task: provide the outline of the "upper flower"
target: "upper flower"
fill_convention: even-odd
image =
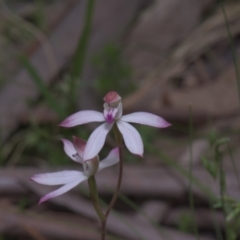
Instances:
[[[162,118],[156,115],[150,113],[144,112],[137,112],[125,115],[122,116],[122,105],[121,98],[116,92],[110,91],[104,98],[105,103],[103,104],[104,109],[103,113],[91,110],[80,111],[70,116],[63,121],[59,126],[66,127],[74,127],[74,126],[92,122],[105,122],[94,130],[90,136],[87,142],[86,148],[83,155],[83,159],[86,160],[90,159],[97,155],[103,146],[107,135],[113,126],[114,123],[116,123],[118,128],[122,135],[127,148],[134,154],[142,156],[143,154],[143,143],[139,133],[135,128],[127,122],[136,123],[147,125],[159,128],[164,128],[170,126],[170,124]]]
[[[83,171],[67,170],[53,173],[37,174],[31,177],[31,180],[41,184],[48,185],[64,185],[58,189],[54,191],[49,193],[40,199],[39,204],[50,199],[58,196],[63,194],[73,188],[77,185],[86,180],[97,172],[101,171],[103,169],[111,166],[119,162],[119,152],[118,148],[111,150],[109,154],[106,158],[99,162],[99,158],[97,155],[91,159],[84,161],[83,158],[84,150],[85,152],[86,142],[78,137],[73,137],[73,143],[66,139],[62,139],[64,146],[64,150],[67,155],[74,161],[83,165]]]

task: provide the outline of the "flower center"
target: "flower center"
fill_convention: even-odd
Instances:
[[[110,104],[106,103],[104,105],[104,116],[106,120],[108,123],[112,123],[115,119],[118,112],[118,107],[112,107]]]
[[[122,107],[121,98],[116,92],[112,91],[108,93],[107,94],[104,98],[105,104],[104,102],[103,108],[104,106],[104,113],[103,111],[104,117],[107,123],[111,124],[112,123],[116,120],[120,118],[121,118],[122,114]]]
[[[114,110],[117,110],[115,109],[110,107],[106,117],[106,121],[109,123],[112,123],[116,114],[115,114]]]

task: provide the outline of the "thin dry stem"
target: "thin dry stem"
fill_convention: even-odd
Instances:
[[[106,230],[106,225],[107,219],[118,197],[120,190],[122,180],[123,170],[123,165],[122,148],[122,143],[123,141],[122,136],[118,129],[116,125],[114,125],[114,133],[116,141],[118,145],[119,151],[119,160],[120,158],[119,165],[119,173],[117,185],[116,190],[108,207],[105,214],[105,221],[102,221],[102,240],[105,240]]]

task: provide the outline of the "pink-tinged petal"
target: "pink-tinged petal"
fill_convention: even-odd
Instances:
[[[127,148],[128,148],[131,153],[138,155],[142,157],[143,155],[143,143],[140,135],[136,129],[132,126],[126,122],[119,120],[118,119],[117,124],[118,128],[122,135]]]
[[[82,159],[78,153],[77,155],[77,151],[74,146],[72,142],[66,139],[61,139],[63,143],[64,147],[64,150],[67,155],[74,161],[82,164]]]
[[[85,111],[80,111],[71,115],[68,117],[63,121],[59,124],[59,126],[66,127],[74,127],[74,126],[88,123],[93,122],[104,122],[105,120],[105,119],[102,113],[92,110],[83,110]]]
[[[36,174],[30,178],[32,180],[40,184],[49,185],[55,185],[68,184],[68,183],[83,179],[86,177],[84,173],[79,171],[69,170],[65,170],[67,171],[63,171],[52,173],[50,173]]]
[[[77,152],[82,159],[83,157],[84,150],[86,146],[86,141],[80,138],[73,136],[73,139],[74,147]]]
[[[41,198],[38,204],[40,204],[52,198],[56,197],[65,193],[70,190],[76,186],[80,183],[88,179],[88,177],[84,175],[84,179],[80,179],[76,181],[72,182],[69,183],[52,192],[48,193],[48,194]]]
[[[106,158],[101,161],[100,160],[98,171],[100,171],[105,168],[109,167],[118,163],[119,163],[119,148],[117,147],[110,151],[110,152]]]
[[[170,126],[171,124],[166,121],[162,118],[156,115],[150,113],[144,112],[137,112],[129,114],[128,114],[121,117],[121,120],[126,122],[137,123],[151,126],[159,128],[165,128]]]
[[[104,123],[94,130],[90,136],[87,142],[87,144],[84,151],[83,160],[86,161],[95,157],[96,157],[102,148],[105,142],[106,137],[108,133],[111,129],[114,123],[110,124],[108,123]]]

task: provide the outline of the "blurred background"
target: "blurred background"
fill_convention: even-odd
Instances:
[[[107,222],[108,239],[144,240],[232,240],[239,239],[240,209],[240,153],[239,149],[240,115],[239,109],[240,89],[239,57],[240,51],[240,2],[235,0],[72,0],[0,0],[0,173],[0,240],[22,239],[26,240],[67,239],[100,240],[100,224],[89,199],[87,183],[82,184],[69,192],[38,206],[39,199],[54,188],[40,185],[28,180],[35,173],[56,171],[60,169],[82,169],[64,154],[61,137],[71,139],[72,134],[86,139],[97,125],[89,124],[67,129],[58,127],[59,123],[69,115],[82,109],[103,110],[103,96],[110,90],[117,91],[123,98],[124,113],[147,111],[160,115],[173,125],[165,130],[136,125],[144,141],[144,158],[134,157],[124,148],[124,173],[120,196]],[[103,206],[110,201],[117,183],[118,165],[97,174],[97,183]],[[109,150],[116,145],[110,134],[99,157],[105,157]]]

